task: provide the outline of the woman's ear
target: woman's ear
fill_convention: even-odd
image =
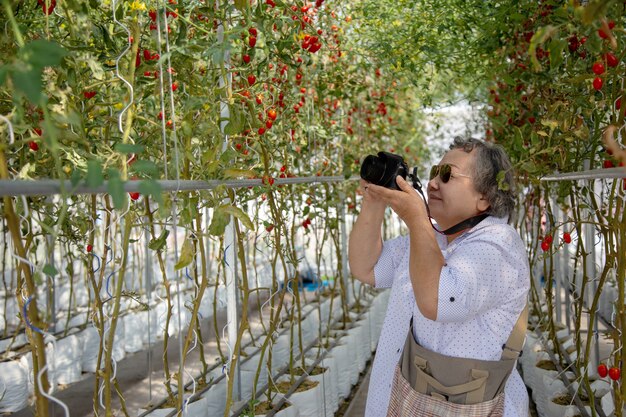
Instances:
[[[485,212],[490,206],[490,204],[483,194],[482,194],[477,202],[476,207],[479,212]]]

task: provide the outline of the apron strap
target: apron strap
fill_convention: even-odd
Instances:
[[[528,304],[526,304],[513,328],[509,337],[502,347],[503,351],[502,352],[501,359],[517,359],[521,354],[526,334],[528,318]]]

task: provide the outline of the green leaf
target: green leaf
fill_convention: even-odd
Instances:
[[[235,0],[234,3],[237,10],[242,11],[242,12],[246,10],[248,0]]]
[[[547,25],[538,29],[532,37],[530,42],[529,49],[529,55],[535,71],[541,71],[541,65],[538,60],[536,56],[536,50],[537,46],[542,45],[555,34],[558,33],[558,28],[551,25]]]
[[[10,74],[10,70],[9,66],[3,65],[5,66],[0,66],[0,85],[2,85],[4,84],[6,80],[8,75]]]
[[[109,178],[107,188],[108,193],[111,195],[115,208],[119,210],[123,209],[126,203],[127,197],[124,188],[123,182],[117,170],[110,169],[108,170]]]
[[[158,166],[154,162],[150,161],[143,160],[139,160],[132,163],[131,168],[133,172],[144,174],[151,177],[155,177],[158,176],[159,172]]]
[[[239,219],[246,228],[252,231],[254,230],[254,226],[252,222],[246,213],[241,209],[237,207],[230,205],[222,205],[215,210],[222,211],[230,215],[232,215]]]
[[[66,273],[70,276],[73,276],[74,274],[74,268],[72,263],[68,263],[65,269]]]
[[[81,175],[81,171],[78,169],[73,169],[70,178],[70,182],[72,186],[72,187],[76,187],[79,183],[82,177]]]
[[[187,34],[188,33],[187,29],[187,25],[184,20],[180,20],[179,23],[179,29],[178,34],[175,41],[175,44],[180,47],[185,45],[186,44],[188,39]]]
[[[151,239],[148,245],[149,248],[156,251],[160,251],[166,244],[168,235],[170,234],[169,230],[165,228],[163,228],[159,237],[157,238]]]
[[[192,262],[194,255],[194,248],[193,243],[190,238],[186,238],[183,244],[180,255],[178,261],[174,266],[175,270],[179,270],[190,264]]]
[[[138,188],[140,193],[144,195],[150,196],[156,201],[160,204],[163,204],[162,189],[160,185],[156,180],[152,179],[147,179],[140,182]]]
[[[48,264],[46,264],[43,269],[42,271],[43,273],[52,277],[56,276],[58,274],[58,270],[52,265]]]
[[[12,78],[15,88],[22,93],[34,104],[39,104],[42,98],[41,92],[43,88],[40,71],[28,70],[24,71],[12,71]]]
[[[224,55],[222,50],[221,49],[217,49],[212,53],[211,57],[213,62],[216,66],[221,66],[223,63],[224,59]]]
[[[250,170],[238,169],[233,169],[225,169],[223,172],[223,178],[254,178],[256,175],[254,171]]]
[[[30,64],[34,68],[40,70],[46,67],[58,65],[68,53],[65,49],[55,42],[44,40],[35,40],[22,47],[18,53],[26,63]]]
[[[245,121],[244,117],[241,111],[235,106],[229,106],[229,111],[230,117],[228,120],[228,122],[224,128],[224,133],[228,135],[234,135],[241,132],[243,130]]]
[[[211,223],[209,227],[209,234],[216,236],[220,236],[224,234],[225,229],[228,224],[230,220],[230,216],[225,212],[216,208],[213,212],[213,216],[211,220]]]
[[[502,170],[500,171],[499,171],[497,175],[498,189],[504,191],[508,191],[510,190],[510,186],[508,182],[506,182],[506,171]]]
[[[616,1],[598,0],[593,0],[588,2],[584,9],[582,17],[582,21],[586,26],[592,23],[596,20],[601,18],[605,16],[607,11],[612,5]]]
[[[551,40],[549,47],[550,55],[550,65],[551,69],[555,69],[559,67],[563,61],[563,52],[567,46],[567,42],[565,40],[558,38]]]
[[[119,6],[115,12],[115,16],[117,20],[123,20],[124,14],[124,6],[123,2],[120,2]]]
[[[125,154],[133,154],[140,153],[144,151],[145,147],[142,145],[127,143],[118,143],[114,146],[114,150],[117,152]]]
[[[89,160],[87,163],[87,174],[85,182],[90,187],[94,188],[102,185],[104,180],[103,176],[102,167],[99,161],[95,160]]]

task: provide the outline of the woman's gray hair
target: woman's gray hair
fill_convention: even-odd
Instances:
[[[513,168],[509,158],[503,148],[499,145],[472,138],[467,138],[456,137],[449,149],[460,149],[468,153],[475,151],[474,164],[470,171],[475,189],[485,196],[491,207],[486,211],[493,216],[501,218],[507,216],[511,218],[515,205],[515,182]]]

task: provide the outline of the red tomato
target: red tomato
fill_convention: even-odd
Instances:
[[[592,71],[597,75],[600,75],[604,73],[605,72],[605,68],[603,64],[599,62],[595,62],[592,67]]]
[[[603,81],[602,78],[598,77],[595,77],[593,81],[593,87],[595,90],[599,90],[601,89],[603,85]]]
[[[571,243],[571,237],[570,233],[565,232],[563,235],[563,239],[565,243]]]

